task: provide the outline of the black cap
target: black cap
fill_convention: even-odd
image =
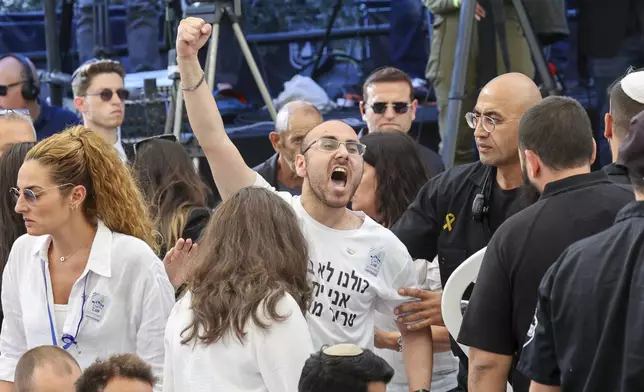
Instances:
[[[631,120],[629,132],[621,144],[618,156],[618,163],[626,167],[631,175],[634,174],[644,178],[644,110]]]

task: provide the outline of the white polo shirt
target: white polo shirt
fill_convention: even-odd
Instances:
[[[135,353],[151,366],[155,375],[161,378],[163,372],[164,352],[164,332],[166,323],[174,303],[174,291],[165,271],[163,264],[148,245],[140,239],[111,231],[100,221],[85,270],[74,284],[66,308],[54,304],[48,265],[48,253],[51,237],[23,235],[14,243],[4,271],[2,283],[2,299],[4,319],[0,336],[0,380],[13,381],[16,364],[24,352],[38,346],[55,344],[64,348],[70,337],[63,338],[64,334],[75,338],[76,344],[72,344],[66,349],[78,362],[83,370],[98,359],[106,359],[112,355],[122,353]],[[155,390],[162,390],[161,379]],[[64,322],[59,319],[66,315]]]

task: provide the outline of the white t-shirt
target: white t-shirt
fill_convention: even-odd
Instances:
[[[302,206],[300,196],[293,196],[286,192],[275,192],[292,206],[299,220],[301,228],[309,246],[309,275],[314,289],[312,301],[307,319],[315,350],[319,350],[323,345],[333,345],[343,343],[352,343],[364,348],[374,350],[374,318],[376,309],[383,313],[393,315],[394,308],[410,299],[399,296],[397,289],[405,287],[417,287],[418,279],[412,260],[406,248],[391,231],[383,227],[361,212],[353,212],[363,220],[362,226],[355,230],[336,230],[320,224],[308,214]],[[273,189],[258,173],[255,186]]]
[[[164,392],[206,392],[215,391],[238,392],[296,392],[303,365],[313,351],[312,345],[305,318],[293,297],[286,293],[277,304],[277,312],[281,315],[291,315],[281,322],[272,321],[261,311],[257,313],[260,319],[270,326],[265,330],[260,330],[250,319],[245,326],[246,333],[244,345],[240,343],[236,336],[230,334],[215,343],[206,346],[200,343],[181,344],[182,333],[192,320],[193,314],[190,307],[192,298],[189,291],[174,307],[167,324],[165,338]]]

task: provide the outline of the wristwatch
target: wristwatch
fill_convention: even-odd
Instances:
[[[398,352],[402,352],[403,351],[402,340],[402,335],[400,335],[397,340],[398,346]]]

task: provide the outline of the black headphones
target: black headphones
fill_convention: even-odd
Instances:
[[[22,65],[27,78],[26,82],[22,84],[22,88],[21,90],[23,98],[28,101],[33,101],[37,99],[40,93],[40,89],[35,80],[36,76],[33,72],[28,59],[24,56],[20,54],[16,53],[3,54],[5,55],[0,56],[0,60],[8,57],[12,57],[19,61]]]
[[[473,220],[481,222],[485,216],[487,216],[489,209],[488,203],[490,199],[490,195],[492,187],[491,179],[490,179],[492,172],[492,167],[488,166],[486,169],[484,182],[481,191],[476,195],[474,200],[472,204],[472,216]]]

